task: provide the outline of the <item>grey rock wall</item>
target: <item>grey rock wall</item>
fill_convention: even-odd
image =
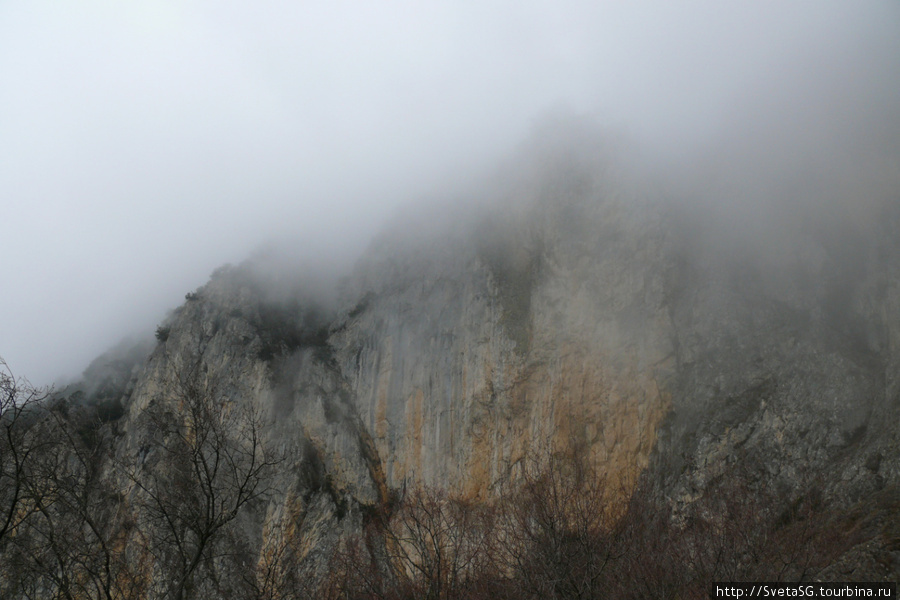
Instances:
[[[897,242],[898,210],[890,205],[875,220],[846,227],[830,213],[799,220],[769,217],[749,223],[697,204],[659,200],[653,190],[599,156],[561,152],[532,159],[531,168],[492,189],[484,205],[460,218],[451,211],[408,216],[380,239],[333,296],[324,301],[302,277],[275,286],[258,264],[222,270],[170,317],[168,334],[134,375],[123,398],[127,412],[117,456],[138,466],[154,453],[154,441],[139,417],[155,403],[179,404],[172,382],[192,369],[217,380],[219,391],[265,416],[265,444],[280,456],[266,500],[244,519],[251,547],[260,552],[273,532],[302,530],[305,548],[321,565],[340,536],[360,529],[374,511],[389,510],[392,495],[419,484],[448,489],[473,498],[488,499],[532,449],[579,444],[626,495],[642,475],[674,502],[691,502],[719,475],[736,465],[758,483],[792,491],[816,481],[832,503],[849,508],[898,483],[900,464],[900,249]]]

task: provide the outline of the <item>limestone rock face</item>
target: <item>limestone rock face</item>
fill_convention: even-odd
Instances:
[[[587,445],[613,478],[631,480],[648,462],[656,431],[671,401],[665,382],[672,377],[675,364],[671,322],[665,304],[667,272],[666,237],[658,218],[629,203],[635,198],[605,199],[604,183],[580,172],[574,189],[533,190],[509,210],[488,212],[476,228],[436,242],[432,236],[404,251],[385,244],[374,257],[361,263],[353,295],[362,300],[346,312],[332,339],[341,368],[354,388],[361,418],[374,437],[391,488],[416,483],[458,489],[483,498],[498,480],[512,473],[529,448],[544,445],[562,447],[574,440]],[[552,201],[559,193],[570,197],[566,204]]]
[[[161,415],[187,423],[192,414],[187,406],[196,390],[209,401],[226,428],[212,434],[235,438],[232,446],[223,446],[228,452],[257,441],[247,436],[249,422],[254,424],[253,434],[259,434],[258,448],[272,464],[254,482],[260,490],[241,512],[229,538],[216,540],[229,546],[228,552],[244,552],[245,560],[258,561],[259,569],[288,569],[272,557],[321,572],[339,540],[362,529],[365,513],[387,504],[388,494],[380,459],[369,434],[357,416],[353,392],[336,365],[326,337],[330,317],[316,300],[293,288],[275,295],[260,270],[248,266],[222,269],[167,320],[166,333],[148,359],[127,401],[128,411],[123,421],[116,457],[118,477],[134,513],[140,514],[139,506],[154,506],[147,493],[121,473],[165,481],[169,448],[157,425]],[[236,496],[232,479],[221,479],[218,495],[225,505]],[[217,585],[241,585],[223,572]],[[136,538],[131,541],[137,548],[149,542]],[[173,469],[171,486],[178,485],[177,474]],[[149,577],[157,583],[163,579],[159,574]],[[237,466],[243,470],[248,463],[246,458]],[[226,460],[221,469],[231,468]],[[154,593],[171,593],[161,588]]]
[[[442,237],[396,233],[360,265],[349,287],[348,304],[331,339],[341,369],[353,389],[360,417],[376,444],[389,488],[417,482],[457,488],[481,498],[536,444],[586,443],[613,482],[631,483],[649,465],[667,493],[689,497],[726,466],[740,460],[743,468],[789,488],[823,476],[833,496],[849,503],[896,480],[898,467],[896,345],[899,250],[895,238],[897,207],[886,207],[877,221],[847,229],[839,219],[811,211],[811,223],[755,223],[744,232],[740,219],[642,197],[639,187],[596,166],[554,165],[511,189],[519,195],[498,210],[487,210],[474,227]],[[421,232],[428,224],[412,223],[408,229]]]
[[[671,382],[673,409],[666,420],[656,452],[659,475],[672,485],[685,465],[693,467],[699,480],[682,479],[679,485],[696,486],[730,461],[746,461],[748,467],[789,486],[805,479],[824,477],[831,493],[849,502],[880,488],[889,479],[896,483],[896,427],[898,406],[894,389],[896,353],[889,340],[897,325],[898,313],[890,308],[896,282],[893,270],[900,259],[893,236],[883,234],[896,213],[894,206],[883,214],[885,221],[864,231],[837,233],[820,223],[781,239],[779,248],[724,246],[711,240],[687,250],[680,289],[670,306],[677,348],[677,376]],[[893,457],[885,464],[872,456]]]
[[[216,382],[218,391],[263,415],[265,443],[279,454],[279,463],[267,484],[273,492],[246,522],[250,547],[260,552],[274,532],[303,526],[307,552],[324,557],[343,532],[359,529],[371,512],[390,505],[391,493],[420,484],[453,490],[475,499],[490,498],[503,478],[514,477],[528,451],[579,444],[626,495],[643,474],[667,497],[687,503],[726,468],[737,463],[756,478],[787,489],[818,480],[832,501],[848,506],[897,483],[900,468],[900,260],[900,211],[889,205],[871,222],[843,228],[841,218],[817,213],[801,222],[776,216],[752,224],[690,203],[664,201],[599,153],[566,147],[527,160],[508,181],[493,187],[482,205],[460,216],[433,211],[407,217],[378,239],[335,296],[323,301],[304,278],[273,284],[254,264],[220,271],[166,322],[167,332],[122,395],[126,413],[117,456],[138,466],[154,453],[154,439],[140,418],[155,402],[178,407],[177,381],[190,372]]]

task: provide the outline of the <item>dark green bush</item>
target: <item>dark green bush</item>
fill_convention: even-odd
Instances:
[[[171,331],[171,327],[167,326],[158,326],[156,330],[155,336],[158,342],[162,343],[166,342],[169,336]]]

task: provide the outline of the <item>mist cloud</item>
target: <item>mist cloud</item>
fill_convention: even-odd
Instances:
[[[873,177],[855,157],[870,156],[887,195],[893,188],[889,174],[896,151],[900,8],[893,2],[560,2],[261,2],[90,1],[74,4],[22,0],[0,5],[0,253],[4,266],[4,293],[0,295],[0,352],[17,372],[40,382],[78,373],[90,359],[129,331],[148,330],[219,264],[239,261],[270,239],[292,238],[314,260],[346,262],[359,252],[400,204],[484,168],[518,144],[541,113],[563,106],[632,136],[655,162],[695,166],[694,173],[723,173],[742,161],[759,165],[759,173],[775,174],[801,156],[803,164],[852,165],[841,180],[871,191]],[[723,177],[729,186],[742,178],[735,172]]]

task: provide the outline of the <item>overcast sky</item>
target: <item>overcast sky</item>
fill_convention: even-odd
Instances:
[[[688,153],[718,135],[737,110],[798,99],[818,104],[802,91],[814,71],[826,91],[869,86],[856,104],[863,113],[870,102],[895,101],[900,13],[895,1],[760,0],[650,1],[500,1],[494,0],[378,1],[85,0],[81,1],[2,0],[0,8],[0,352],[15,372],[41,384],[79,373],[91,359],[128,333],[149,331],[218,265],[239,261],[273,236],[301,239],[310,258],[355,255],[400,203],[491,162],[524,138],[540,113],[564,108],[589,115],[669,154]]]

